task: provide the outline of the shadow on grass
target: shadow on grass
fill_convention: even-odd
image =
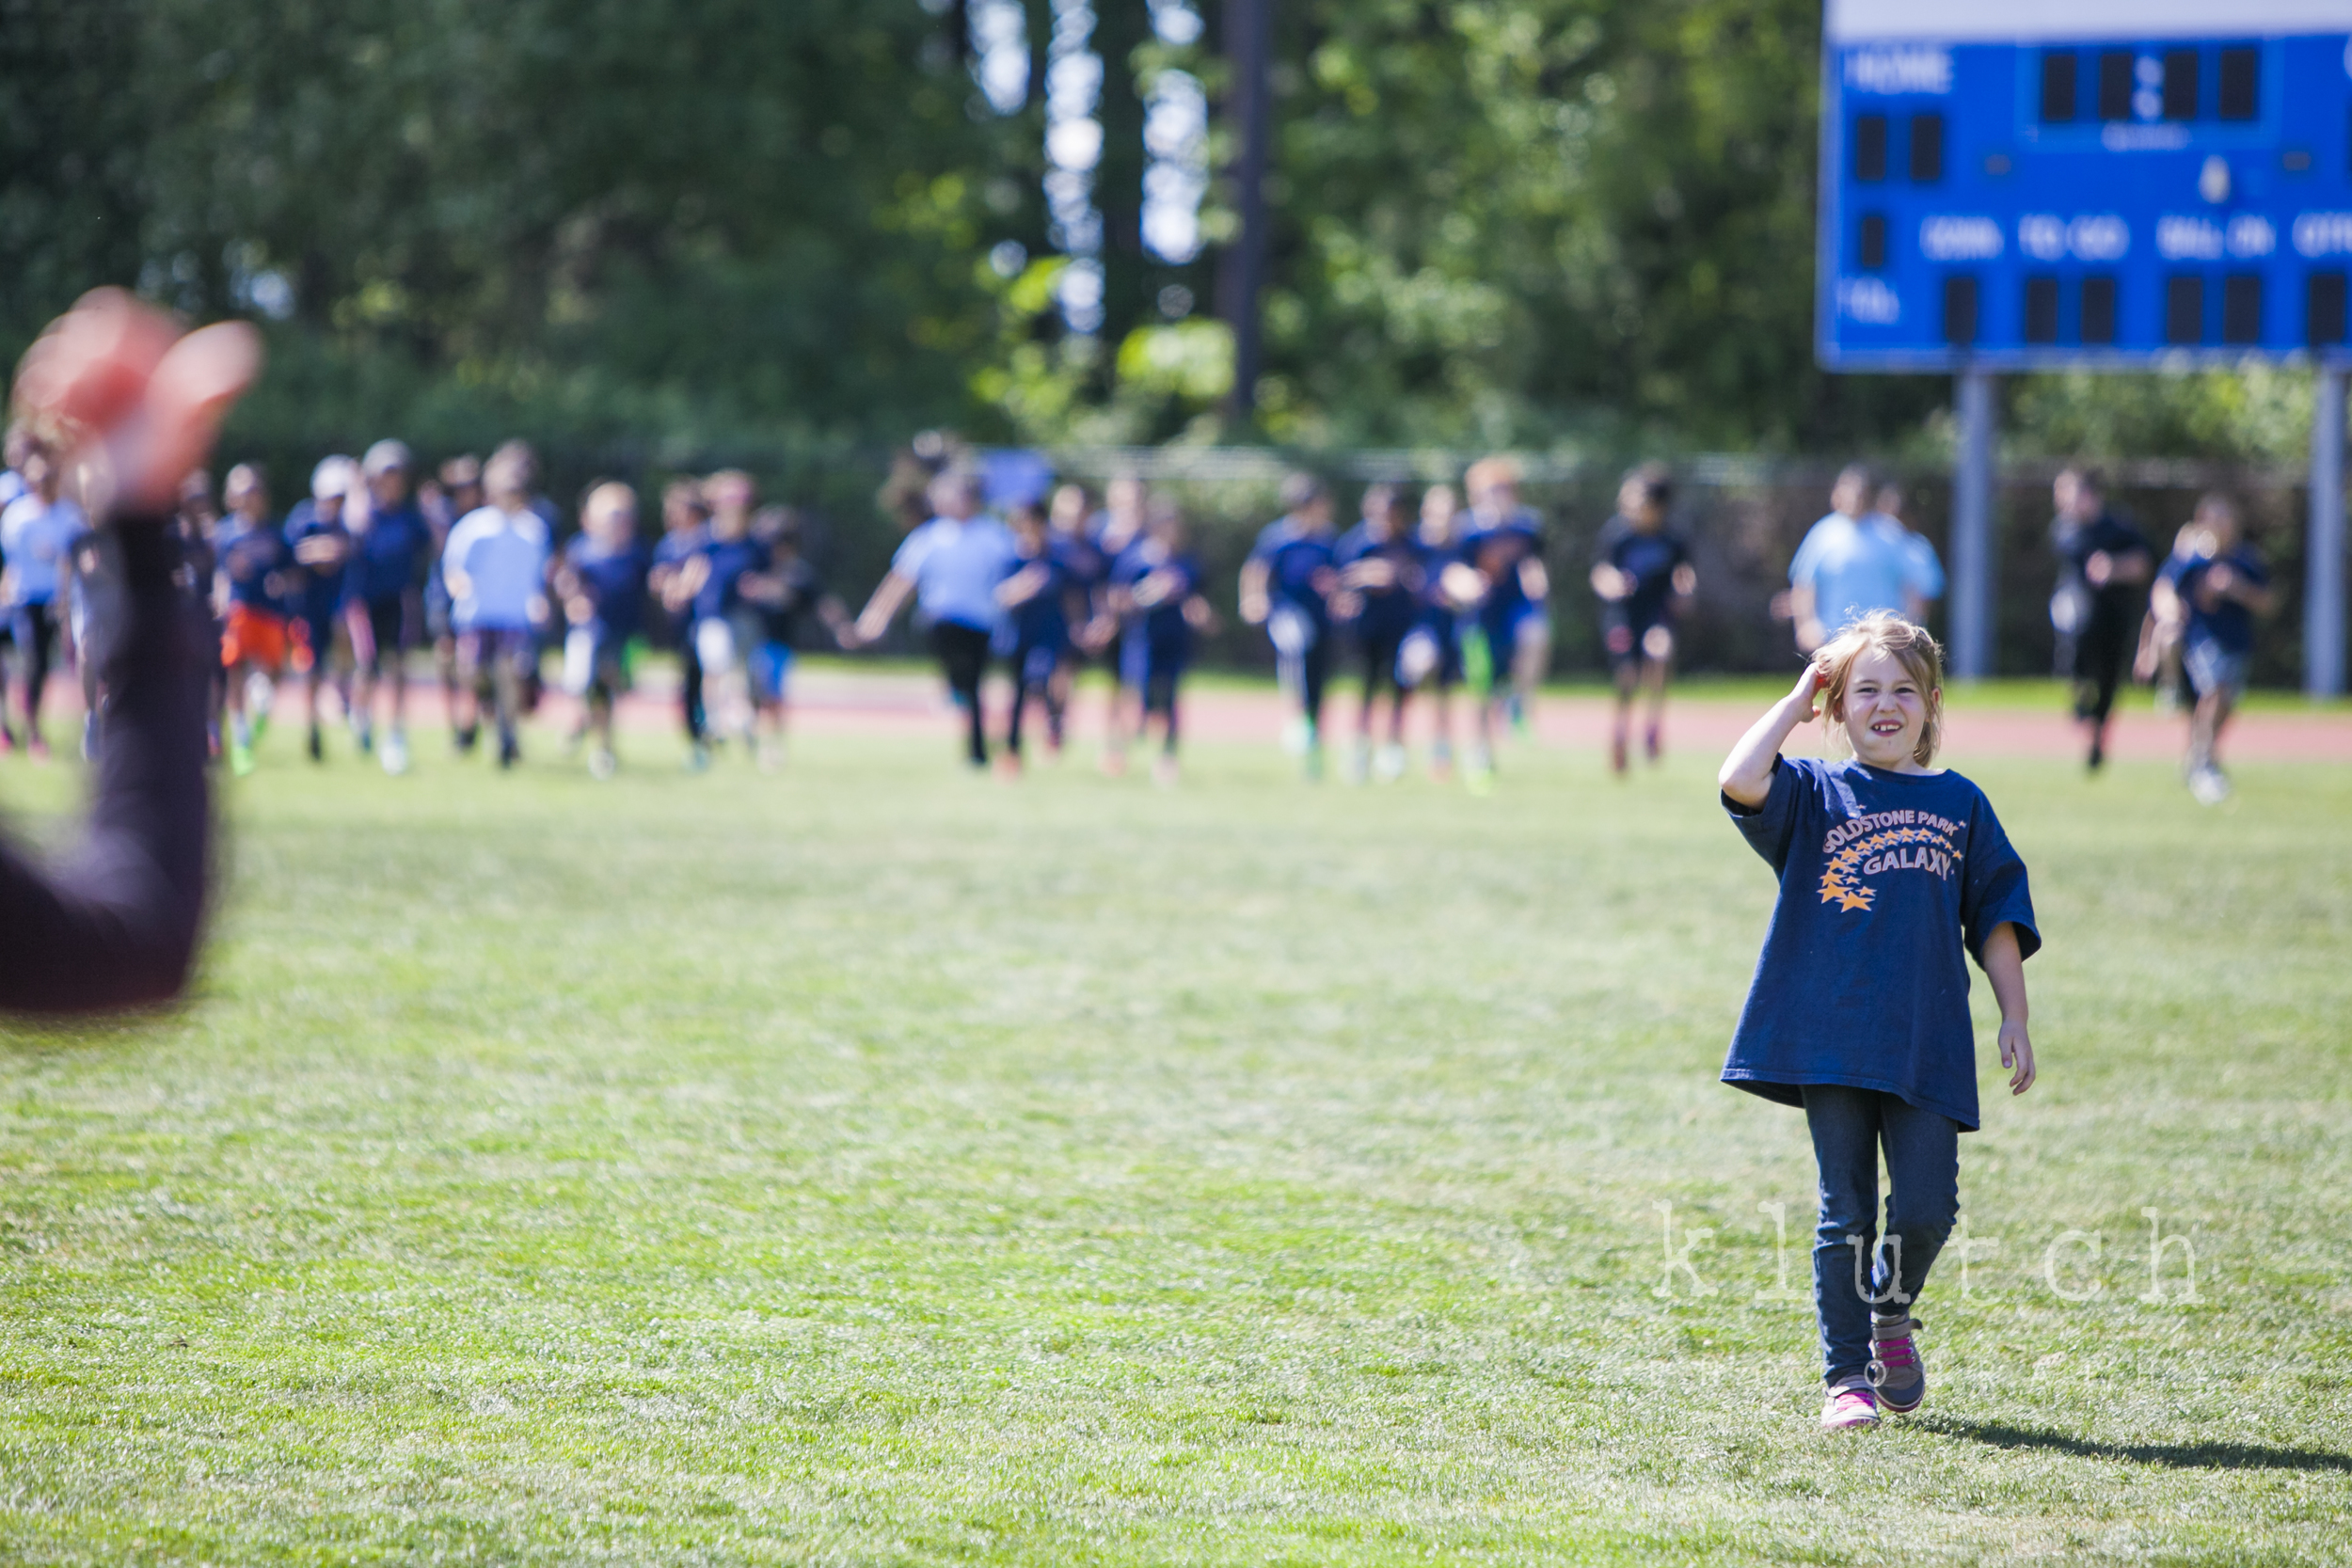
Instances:
[[[2285,1449],[2221,1442],[2177,1444],[2111,1444],[2073,1437],[2055,1433],[1995,1422],[1979,1422],[1939,1416],[1923,1424],[1926,1430],[1998,1448],[2051,1449],[2088,1458],[2193,1469],[2276,1469],[2352,1473],[2352,1455],[2308,1449]]]

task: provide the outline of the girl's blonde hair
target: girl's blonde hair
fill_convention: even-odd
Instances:
[[[1878,651],[1892,657],[1927,695],[1927,715],[1913,758],[1922,767],[1931,766],[1941,744],[1943,655],[1939,642],[1923,628],[1890,611],[1877,611],[1851,623],[1814,654],[1812,662],[1824,677],[1822,716],[1835,742],[1844,738],[1837,721],[1854,662],[1865,651]]]

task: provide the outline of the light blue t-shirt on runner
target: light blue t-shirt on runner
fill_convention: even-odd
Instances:
[[[545,524],[535,513],[526,510],[510,515],[487,505],[467,515],[452,529],[443,555],[445,571],[452,566],[466,576],[469,593],[453,600],[453,623],[460,631],[529,629],[532,622],[532,602],[544,593],[550,545]]]
[[[1878,610],[1906,615],[1909,594],[1931,600],[1941,596],[1946,581],[1933,546],[1893,518],[1875,512],[1858,519],[1833,512],[1814,524],[1791,562],[1790,584],[1813,588],[1818,619],[1832,632]]]
[[[77,503],[66,496],[45,504],[28,490],[0,512],[0,551],[11,575],[8,608],[54,602],[60,591],[65,560],[75,541],[88,529],[86,516]]]
[[[993,633],[1003,614],[994,590],[1020,562],[1011,531],[993,516],[978,515],[962,520],[936,516],[911,531],[893,557],[892,571],[914,582],[920,611],[933,623],[947,622]]]

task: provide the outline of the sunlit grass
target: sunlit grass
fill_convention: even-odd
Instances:
[[[2352,1292],[2344,1224],[2352,938],[2352,779],[2337,768],[2242,766],[2233,807],[2200,812],[2160,764],[2085,782],[2070,764],[1978,768],[2030,864],[2049,946],[2029,967],[2044,1084],[2012,1103],[1985,1062],[1986,1130],[1963,1144],[1970,1281],[1948,1260],[1920,1307],[1935,1388],[1926,1416],[1875,1433],[1822,1438],[1809,1309],[1773,1297],[1777,1203],[1801,1281],[1813,1180],[1799,1117],[1713,1082],[1772,896],[1769,874],[1720,817],[1707,756],[1615,784],[1588,754],[1516,753],[1490,800],[1429,785],[1308,788],[1272,753],[1207,748],[1174,793],[1068,767],[1011,789],[957,772],[937,742],[807,738],[786,775],[682,776],[650,736],[612,785],[539,758],[511,778],[423,749],[417,777],[301,765],[285,736],[229,803],[230,882],[199,1000],[170,1020],[90,1032],[19,1032],[0,1059],[0,1558],[32,1561],[523,1560],[1190,1562],[1981,1560],[2328,1562],[2352,1536]],[[2148,1208],[2195,1248],[2195,1304],[2176,1247],[2150,1303]],[[1712,1295],[1660,1298],[1668,1223]],[[0,791],[54,805],[63,784],[8,765]]]

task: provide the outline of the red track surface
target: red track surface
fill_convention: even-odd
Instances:
[[[795,673],[791,725],[798,735],[872,734],[952,736],[954,720],[943,685],[934,678],[897,673],[860,673],[822,670]],[[2009,706],[1973,707],[1963,698],[1948,718],[1947,750],[1951,756],[1988,755],[2073,758],[2082,752],[2081,734],[2065,712]],[[2352,716],[2339,711],[2306,714],[2258,712],[2237,717],[2225,738],[2225,754],[2237,760],[2352,762]],[[1280,733],[1284,712],[1276,692],[1211,686],[1184,695],[1184,721],[1186,736],[1203,740],[1273,743]],[[1724,751],[1761,712],[1761,705],[1713,698],[1676,699],[1669,705],[1665,740],[1672,751]],[[1611,702],[1605,697],[1582,693],[1546,696],[1537,705],[1535,727],[1540,739],[1556,746],[1598,749],[1607,743]],[[2120,713],[2110,733],[2110,754],[2122,759],[2175,759],[2182,751],[2186,721],[2139,709]],[[663,726],[675,722],[667,694],[651,688],[625,702],[623,722],[632,728]],[[1104,704],[1100,689],[1082,691],[1074,706],[1073,738],[1089,742],[1102,734]],[[1327,718],[1335,732],[1354,720],[1355,695],[1342,689],[1331,698]],[[991,734],[1000,730],[1007,692],[1000,681],[990,688]],[[1417,745],[1426,735],[1426,704],[1416,704],[1407,735]],[[1465,710],[1457,702],[1456,735],[1465,734]]]

